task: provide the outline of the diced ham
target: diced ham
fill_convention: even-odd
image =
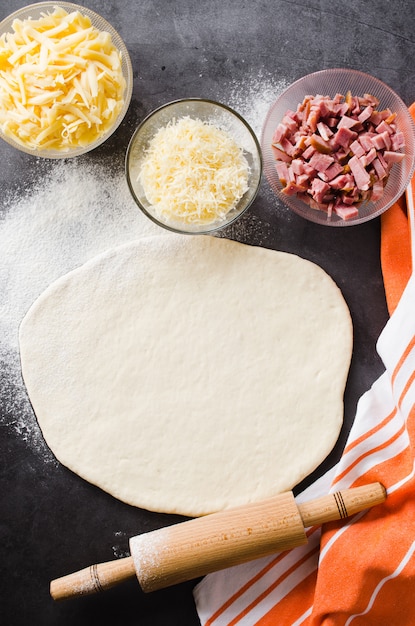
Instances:
[[[302,193],[306,192],[306,188],[297,184],[294,182],[289,182],[284,188],[282,192],[289,196],[294,196],[300,193]]]
[[[323,122],[319,122],[317,125],[317,129],[323,139],[323,140],[328,141],[331,136],[333,135],[333,131]]]
[[[284,137],[281,141],[280,144],[285,153],[289,155],[290,157],[294,157],[295,155],[295,146],[290,142],[288,138]]]
[[[377,150],[381,150],[385,148],[385,143],[384,138],[382,134],[378,134],[370,138],[373,147]]]
[[[337,124],[338,120],[336,117],[328,117],[326,121],[327,125],[331,128],[337,128]]]
[[[363,98],[359,98],[359,100],[363,106],[366,106],[371,105],[374,107],[378,107],[379,103],[379,101],[376,97],[371,94],[365,93]]]
[[[380,135],[378,135],[382,138],[386,150],[390,150],[392,146],[391,136],[385,131],[385,132],[380,133]]]
[[[387,173],[387,171],[383,166],[379,159],[377,158],[373,160],[373,166],[379,179],[381,180],[386,177]]]
[[[314,178],[311,185],[311,194],[315,201],[319,203],[323,202],[324,197],[326,193],[330,190],[330,185],[318,178]]]
[[[304,161],[301,159],[297,158],[292,160],[291,165],[292,168],[295,175],[299,175],[304,174]]]
[[[343,117],[344,116],[348,113],[349,109],[349,105],[346,101],[345,103],[339,104],[337,111],[339,117]]]
[[[295,145],[295,149],[298,154],[300,154],[305,150],[307,145],[306,140],[307,142],[307,137],[304,135],[300,135],[298,134],[295,136],[296,140]]]
[[[288,127],[282,123],[279,123],[275,131],[272,139],[272,143],[274,144],[278,144],[285,137],[286,137],[289,131]]]
[[[285,115],[293,119],[298,121],[298,115],[297,111],[294,111],[290,109],[287,109],[285,113]]]
[[[310,159],[312,155],[316,152],[315,148],[313,146],[309,145],[304,151],[302,155],[303,158],[306,159]]]
[[[363,109],[363,111],[358,115],[358,119],[360,123],[362,123],[369,119],[373,112],[373,108],[370,104]]]
[[[392,148],[395,152],[396,151],[401,148],[403,148],[405,144],[405,140],[404,135],[402,131],[397,131],[392,137]]]
[[[289,174],[288,170],[287,163],[282,161],[280,161],[276,163],[276,169],[279,179],[284,186],[286,185],[289,180]]]
[[[323,172],[334,162],[334,158],[327,154],[322,154],[316,151],[313,155],[309,161],[309,165],[319,172]]]
[[[366,133],[361,133],[359,136],[359,142],[362,146],[363,148],[366,152],[370,150],[373,146],[373,143],[372,138],[377,135],[374,133],[368,132]]]
[[[297,122],[291,117],[286,114],[283,118],[282,123],[291,133],[295,133],[297,129]]]
[[[341,205],[337,206],[334,206],[334,212],[340,217],[345,220],[347,220],[358,216],[359,213],[357,207],[353,206]]]
[[[292,165],[290,165],[287,167],[288,173],[288,181],[291,182],[296,182],[296,175],[294,171],[293,170]]]
[[[338,123],[337,128],[349,128],[349,129],[358,124],[359,124],[359,120],[346,115],[343,115]]]
[[[377,154],[377,158],[380,162],[385,170],[389,169],[388,168],[388,164],[385,159],[382,152],[380,150]]]
[[[283,161],[287,163],[291,163],[291,157],[285,152],[274,145],[272,145],[272,150],[276,160],[279,161]]]
[[[330,181],[330,185],[333,189],[338,190],[340,190],[348,187],[348,185],[351,189],[353,185],[353,181],[352,178],[350,174],[341,174],[335,178]]]
[[[343,172],[343,167],[340,163],[336,162],[333,162],[325,171],[324,173],[328,182],[332,180]]]
[[[313,133],[310,138],[310,144],[314,149],[323,154],[328,154],[331,152],[331,148],[329,142],[324,140],[324,139],[315,133]]]
[[[334,139],[335,143],[344,148],[349,146],[351,142],[357,138],[357,133],[353,131],[346,127],[340,127],[334,135]]]
[[[382,121],[382,117],[379,111],[375,110],[374,110],[369,119],[369,120],[374,127],[376,127]]]
[[[380,180],[376,180],[373,186],[371,197],[371,202],[375,202],[381,198],[383,194],[384,189],[383,182]]]
[[[385,120],[382,120],[375,128],[375,129],[377,133],[382,133],[387,132],[388,134],[392,134],[393,132],[392,128],[391,127]]]
[[[362,157],[365,153],[365,151],[360,143],[358,139],[357,139],[350,143],[350,148],[354,155],[358,157]]]
[[[361,163],[359,159],[354,155],[349,161],[349,165],[357,186],[361,190],[368,190],[370,183],[370,176]]]
[[[320,114],[320,118],[324,118],[330,115],[330,109],[328,105],[328,101],[324,98],[320,98],[318,102],[318,109]]]
[[[373,148],[368,152],[363,155],[363,156],[359,157],[359,159],[365,169],[376,157],[377,155],[377,149]]]
[[[402,161],[405,157],[405,155],[406,154],[392,151],[385,151],[383,155],[385,160],[388,164],[393,163],[398,163]]]
[[[307,124],[311,131],[311,132],[315,132],[317,128],[317,124],[319,120],[319,116],[318,111],[314,110],[311,110],[307,118]]]
[[[304,188],[308,186],[310,179],[309,175],[305,173],[303,174],[301,174],[296,177],[296,183],[299,185]]]
[[[341,201],[344,205],[348,206],[352,206],[355,205],[357,200],[355,196],[348,193],[343,193],[341,196]]]

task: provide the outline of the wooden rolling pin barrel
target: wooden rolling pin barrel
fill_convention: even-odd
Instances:
[[[51,582],[50,591],[54,600],[95,593],[109,588],[131,577],[137,576],[140,586],[144,592],[149,592],[203,576],[212,572],[295,547],[307,543],[306,528],[345,518],[383,502],[386,498],[386,490],[379,482],[333,493],[304,503],[296,503],[292,492],[284,493],[263,501],[215,513],[136,536],[130,539],[131,556],[113,561],[94,565]]]

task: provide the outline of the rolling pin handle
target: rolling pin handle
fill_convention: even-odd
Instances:
[[[322,525],[324,523],[346,518],[361,511],[372,507],[385,501],[386,497],[386,489],[381,483],[378,482],[343,490],[332,493],[310,501],[298,504],[298,509],[305,528]]]
[[[54,600],[61,600],[84,595],[89,595],[101,592],[127,579],[135,576],[135,568],[131,556],[117,560],[99,564],[95,564],[81,570],[60,578],[53,580],[50,585],[50,594]]]

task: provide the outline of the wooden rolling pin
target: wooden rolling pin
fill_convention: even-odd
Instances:
[[[344,518],[383,502],[386,497],[386,490],[379,482],[334,493],[297,505],[292,492],[284,493],[264,501],[242,506],[197,518],[136,536],[130,539],[131,556],[113,561],[90,566],[80,571],[52,581],[50,587],[51,596],[56,600],[99,592],[111,587],[130,577],[137,576],[140,586],[145,593],[203,576],[209,573],[304,544],[307,540],[305,528]]]

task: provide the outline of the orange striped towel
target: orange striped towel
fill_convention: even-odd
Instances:
[[[309,542],[304,546],[207,576],[195,587],[194,596],[202,626],[401,626],[415,626],[415,604],[413,598],[415,579],[415,275],[412,271],[412,261],[415,257],[415,176],[404,198],[382,216],[381,258],[387,302],[391,316],[376,344],[386,371],[359,400],[355,420],[340,462],[297,497],[297,501],[312,499],[328,492],[378,480],[386,486],[388,495],[385,503],[342,522],[308,530]],[[410,110],[415,120],[415,103]]]

